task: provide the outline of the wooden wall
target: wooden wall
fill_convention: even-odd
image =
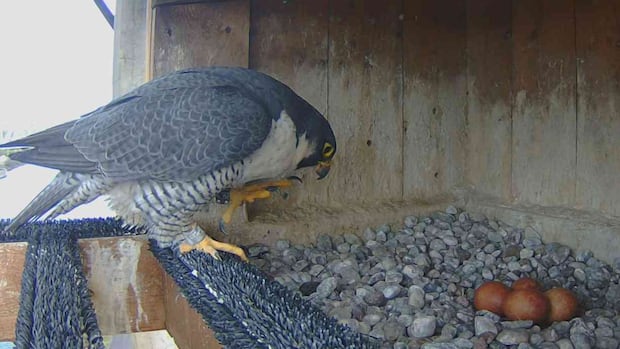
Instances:
[[[512,203],[567,207],[620,215],[619,150],[620,112],[620,3],[612,0],[507,0],[431,1],[421,0],[363,1],[341,0],[238,0],[170,5],[171,1],[154,1],[150,70],[153,76],[184,67],[215,64],[247,66],[271,74],[292,87],[328,117],[337,136],[339,148],[333,173],[322,183],[307,178],[301,190],[294,191],[288,202],[274,202],[253,208],[257,212],[291,204],[347,207],[352,205],[412,199],[428,199],[464,187]]]
[[[620,3],[615,1],[563,0],[488,1],[468,2],[468,149],[466,174],[468,182],[479,191],[512,202],[592,210],[615,216],[620,215],[620,186],[616,180],[620,164],[618,133],[620,126],[620,62]]]

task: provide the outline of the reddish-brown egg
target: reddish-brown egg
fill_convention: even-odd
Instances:
[[[526,277],[517,280],[512,284],[512,288],[515,290],[522,289],[531,289],[540,290],[542,289],[538,281],[532,278]]]
[[[506,298],[512,289],[500,282],[496,281],[487,281],[477,288],[474,294],[474,305],[476,310],[488,310],[503,317],[502,307]]]
[[[553,288],[545,292],[545,294],[549,300],[550,304],[549,322],[560,321],[568,321],[577,315],[579,305],[576,297],[571,291],[564,288]]]
[[[537,323],[542,323],[548,318],[550,306],[549,301],[545,294],[540,291],[533,289],[522,289],[518,290],[515,290],[508,295],[503,305],[503,311],[506,317],[510,320],[532,320]]]

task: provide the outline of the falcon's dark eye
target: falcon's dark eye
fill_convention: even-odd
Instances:
[[[330,158],[334,153],[334,148],[330,143],[326,142],[323,146],[323,150],[322,153],[324,158]]]

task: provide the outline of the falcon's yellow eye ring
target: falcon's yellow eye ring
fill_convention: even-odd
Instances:
[[[330,143],[326,142],[323,147],[322,153],[324,158],[330,158],[334,153],[334,148]]]

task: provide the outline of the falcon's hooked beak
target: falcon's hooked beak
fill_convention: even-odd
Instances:
[[[331,160],[328,160],[324,161],[319,161],[317,166],[315,168],[315,172],[318,176],[318,180],[320,180],[327,176],[330,170],[331,164]]]

